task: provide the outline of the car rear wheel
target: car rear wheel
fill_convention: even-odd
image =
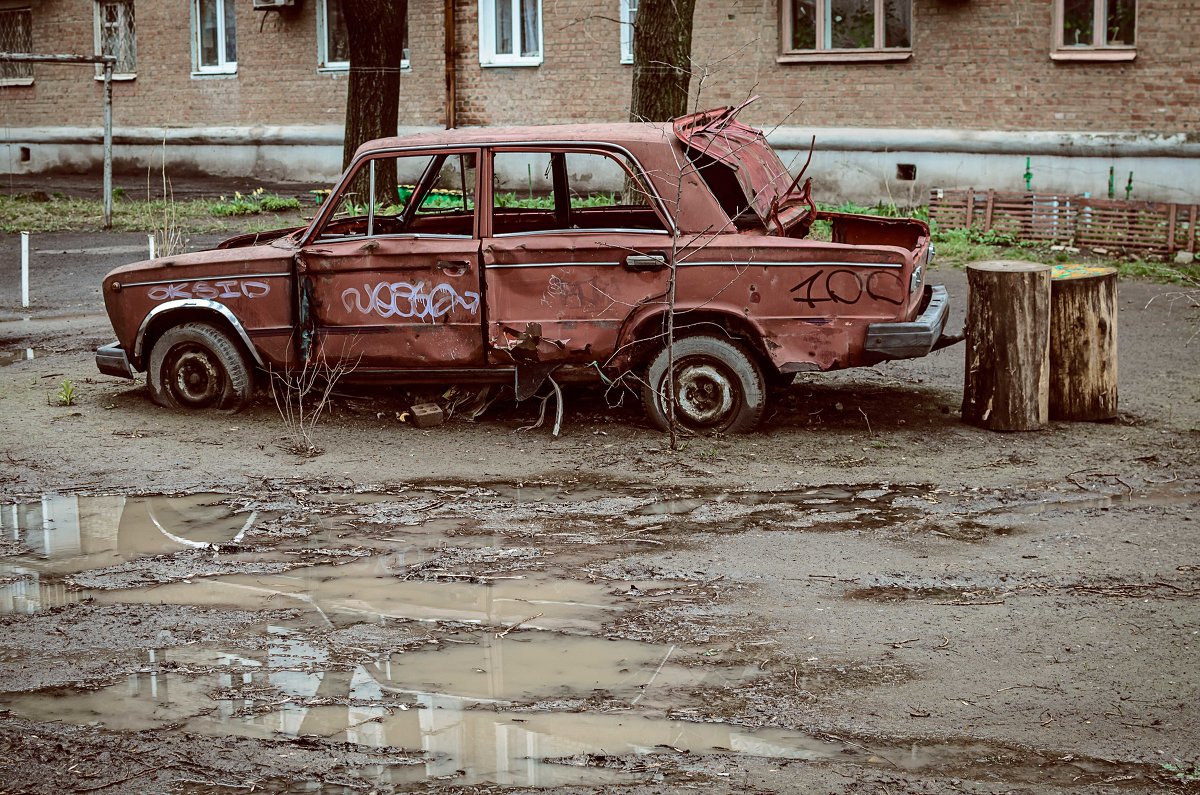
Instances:
[[[760,422],[766,403],[766,387],[762,371],[757,362],[740,347],[730,341],[699,334],[676,340],[673,347],[673,366],[668,377],[668,350],[664,346],[650,362],[642,392],[644,406],[651,423],[664,432],[670,429],[670,417],[674,417],[676,428],[692,432],[749,432]],[[674,405],[668,408],[668,385],[673,385]]]
[[[249,403],[253,395],[253,381],[251,368],[240,348],[224,331],[206,323],[188,323],[168,329],[154,345],[150,358],[147,377],[152,397],[156,403],[170,408],[240,410]]]

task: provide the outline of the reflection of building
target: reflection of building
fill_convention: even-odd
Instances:
[[[476,633],[469,642],[384,656],[373,663],[331,668],[328,655],[284,627],[269,627],[272,641],[266,652],[216,652],[184,647],[148,653],[150,666],[167,660],[188,669],[218,665],[222,670],[206,679],[148,672],[131,675],[127,686],[77,696],[69,717],[58,711],[34,716],[57,719],[96,715],[101,703],[122,716],[112,728],[141,729],[176,721],[188,732],[268,738],[314,737],[372,748],[395,748],[423,753],[423,764],[380,769],[381,782],[396,783],[437,776],[460,776],[458,783],[496,782],[500,785],[554,787],[579,781],[577,768],[545,764],[540,760],[584,754],[640,754],[668,746],[704,752],[716,748],[756,755],[790,758],[826,758],[842,749],[803,735],[780,731],[744,731],[728,725],[663,720],[634,709],[612,712],[505,712],[512,701],[584,697],[598,690],[624,701],[661,675],[671,685],[726,685],[757,673],[706,666],[703,671],[665,665],[662,648],[625,641],[537,632],[532,637],[497,639],[493,633]],[[530,661],[552,659],[561,653],[561,664],[539,667]],[[29,713],[28,703],[17,702],[14,710]],[[51,710],[65,699],[45,699]]]
[[[113,565],[132,558],[173,552],[231,540],[250,527],[256,514],[236,514],[209,495],[134,498],[45,495],[40,502],[4,506],[0,511],[0,534],[29,549],[28,553],[0,561],[0,576],[20,578],[0,586],[0,613],[28,613],[79,601],[80,592],[67,589],[61,581],[61,575]]]

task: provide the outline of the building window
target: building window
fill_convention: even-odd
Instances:
[[[1055,22],[1056,38],[1053,58],[1061,60],[1132,60],[1135,56],[1136,0],[1055,0]]]
[[[231,74],[237,72],[236,31],[235,6],[234,0],[193,0],[195,61],[194,74]]]
[[[912,0],[783,0],[781,61],[842,60],[902,60],[911,57],[912,15]]]
[[[29,53],[33,52],[32,33],[32,14],[29,8],[0,9],[0,52]],[[29,85],[33,83],[32,63],[20,62],[0,61],[0,85]]]
[[[541,0],[480,0],[479,9],[480,43],[480,64],[486,66],[539,66],[543,60],[541,12]]]
[[[318,43],[318,69],[324,71],[345,71],[349,69],[349,53],[346,23],[341,0],[319,0],[317,7]],[[402,45],[403,50],[401,68],[405,69],[409,68],[409,40],[407,20]]]
[[[110,55],[117,58],[113,68],[113,77],[117,79],[133,79],[136,74],[136,44],[133,0],[96,0],[94,17],[95,23],[95,53],[103,55]],[[103,76],[103,69],[99,64],[96,70],[97,76]]]
[[[639,0],[620,0],[620,35],[621,55],[620,62],[624,64],[632,64],[634,59],[633,52],[634,28]]]

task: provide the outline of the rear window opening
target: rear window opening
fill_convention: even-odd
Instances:
[[[733,222],[737,230],[763,230],[764,226],[749,202],[732,168],[706,154],[693,150],[688,150],[689,159],[696,169],[723,210]]]

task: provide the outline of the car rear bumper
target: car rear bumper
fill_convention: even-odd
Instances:
[[[865,350],[887,359],[917,358],[926,355],[939,346],[949,312],[949,298],[947,290],[941,284],[926,287],[929,292],[925,308],[915,320],[907,322],[874,323],[868,326],[865,346]]]
[[[103,374],[134,379],[135,373],[125,351],[119,342],[114,342],[97,349],[95,355],[97,368]]]

